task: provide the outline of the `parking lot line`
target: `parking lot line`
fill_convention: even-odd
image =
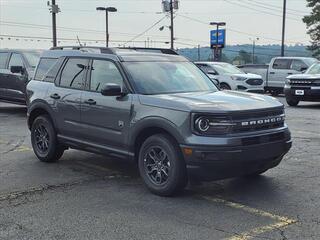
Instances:
[[[204,196],[201,197],[211,202],[220,203],[224,205],[232,208],[237,209],[262,217],[266,217],[276,221],[278,222],[264,226],[258,227],[236,235],[226,239],[229,240],[247,240],[252,239],[258,235],[270,231],[277,229],[286,227],[297,222],[296,220],[292,219],[282,216],[270,213],[263,210],[258,209],[254,208],[238,203],[233,202],[218,198],[215,198]]]

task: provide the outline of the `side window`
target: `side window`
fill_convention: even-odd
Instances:
[[[93,91],[101,91],[101,88],[106,84],[110,83],[117,84],[121,86],[122,86],[123,82],[123,79],[118,69],[114,63],[110,61],[102,60],[94,60],[92,66],[91,71],[91,75],[90,90]]]
[[[274,69],[290,69],[290,64],[291,60],[287,59],[277,59],[274,61],[273,68]]]
[[[70,58],[65,65],[65,66],[61,74],[60,82],[60,86],[65,87],[79,89],[83,89],[84,83],[84,75],[86,71],[88,63],[88,60],[84,59]]]
[[[299,72],[303,70],[304,69],[306,70],[308,67],[303,61],[299,60],[293,60],[291,65],[291,69],[294,70],[299,71]]]
[[[38,65],[36,73],[34,79],[42,81],[48,72],[53,66],[57,61],[57,59],[49,58],[41,58]]]
[[[4,52],[0,52],[0,69],[5,69],[6,67],[6,62],[8,57],[8,53]]]
[[[13,53],[10,59],[9,64],[9,70],[10,70],[12,66],[19,66],[24,67],[24,65],[22,57],[20,54]]]

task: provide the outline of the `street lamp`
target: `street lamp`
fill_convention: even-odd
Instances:
[[[108,13],[111,12],[117,12],[117,9],[113,7],[106,7],[108,8],[102,7],[97,7],[96,10],[99,11],[105,11],[106,13],[106,47],[110,46],[109,45],[109,38],[108,23]]]
[[[252,47],[253,45],[252,53],[252,64],[256,63],[255,62],[255,49],[256,41],[259,41],[259,38],[257,37],[255,38],[249,38],[253,43]]]
[[[219,56],[218,49],[219,39],[218,41],[219,37],[219,27],[222,26],[226,26],[226,23],[224,22],[210,22],[210,25],[216,26],[216,42],[215,55],[214,53],[215,57],[215,60],[218,61],[219,61]]]

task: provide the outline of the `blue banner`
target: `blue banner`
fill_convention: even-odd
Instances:
[[[219,29],[218,34],[218,46],[219,48],[223,48],[225,47],[226,39],[226,30],[224,29]],[[217,45],[217,30],[211,30],[210,33],[210,42],[211,48],[215,48]]]

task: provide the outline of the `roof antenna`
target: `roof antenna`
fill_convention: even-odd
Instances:
[[[79,44],[80,47],[82,47],[82,45],[78,36],[77,34],[77,40]]]

